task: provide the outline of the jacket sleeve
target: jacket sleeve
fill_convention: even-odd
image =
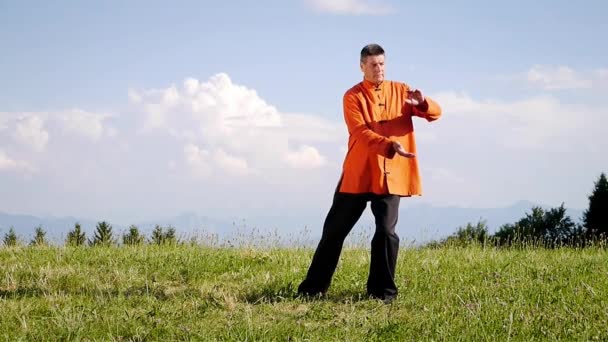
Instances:
[[[412,115],[424,118],[429,122],[435,121],[441,116],[442,112],[441,107],[435,101],[428,97],[425,97],[425,101],[417,106],[413,107]]]
[[[393,142],[388,138],[376,133],[369,128],[365,122],[360,102],[359,102],[354,94],[347,92],[344,96],[343,100],[344,114],[345,121],[350,135],[353,136],[356,141],[360,141],[366,143],[371,152],[381,155],[388,158],[392,158],[396,152],[393,148]]]

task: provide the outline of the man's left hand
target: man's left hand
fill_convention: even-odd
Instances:
[[[408,90],[408,97],[409,98],[405,99],[405,103],[409,104],[413,106],[417,106],[423,103],[424,103],[425,99],[424,95],[422,93],[419,89],[414,89],[416,90]]]
[[[406,151],[403,147],[398,141],[394,141],[393,144],[393,148],[397,154],[398,154],[406,158],[414,158],[416,154]]]

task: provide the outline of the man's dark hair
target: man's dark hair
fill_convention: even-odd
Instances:
[[[362,50],[361,49],[360,61],[363,63],[368,56],[373,56],[384,55],[385,53],[384,49],[379,45],[377,44],[369,44],[365,46],[364,46]]]

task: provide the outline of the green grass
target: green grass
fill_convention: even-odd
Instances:
[[[398,300],[389,305],[364,297],[369,261],[368,249],[346,249],[327,297],[314,300],[296,298],[295,289],[307,270],[313,250],[293,248],[215,248],[182,245],[96,248],[38,247],[0,248],[0,337],[6,340],[250,340],[382,340],[603,340],[608,340],[608,252],[604,249],[483,249],[479,247],[403,248],[399,257],[397,277],[400,294]]]

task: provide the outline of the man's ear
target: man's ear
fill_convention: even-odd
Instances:
[[[363,73],[364,71],[364,63],[362,62],[360,62],[360,69]]]

